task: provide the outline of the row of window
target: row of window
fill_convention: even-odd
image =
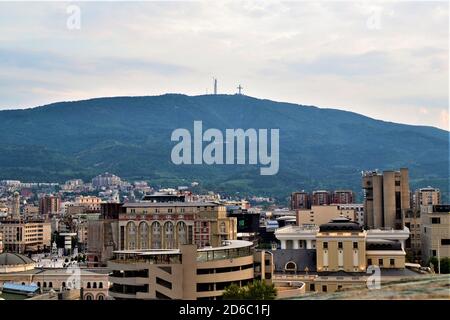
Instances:
[[[389,265],[392,266],[390,267],[395,266],[395,259],[391,259],[393,258],[389,259]],[[384,264],[384,259],[378,259],[378,266],[383,266]],[[372,260],[370,257],[367,261],[367,263],[369,266],[372,265]]]
[[[328,242],[323,242],[323,249],[328,249]],[[343,242],[338,242],[338,249],[343,249]],[[358,242],[353,242],[353,249],[358,249]]]
[[[91,282],[87,282],[87,286],[86,286],[89,290],[90,288],[97,289],[97,288],[102,289],[103,287],[103,283],[101,282],[92,282],[92,285]],[[53,282],[49,281],[47,284],[47,282],[43,282],[42,284],[43,288],[53,288]],[[62,282],[61,285],[62,288],[66,288],[66,282]],[[41,282],[37,282],[37,285],[40,289],[41,285]],[[25,285],[25,283],[21,283],[24,285]]]

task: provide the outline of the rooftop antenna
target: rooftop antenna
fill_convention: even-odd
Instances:
[[[238,94],[240,95],[243,93],[241,92],[243,88],[240,83],[238,87],[237,86],[238,91]]]
[[[214,95],[217,95],[217,80],[218,79],[214,78]]]

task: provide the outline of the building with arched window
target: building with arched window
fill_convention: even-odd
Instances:
[[[225,207],[214,203],[204,202],[196,202],[158,203],[147,201],[123,204],[123,211],[119,213],[119,250],[175,249],[184,244],[194,244],[199,248],[207,246],[219,246],[223,240],[235,240],[237,236],[237,229],[236,218],[227,216]]]

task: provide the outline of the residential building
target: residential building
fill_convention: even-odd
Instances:
[[[85,207],[88,213],[89,212],[99,212],[100,210],[101,205],[102,201],[101,198],[94,196],[80,196],[75,198],[75,201],[74,206]]]
[[[430,187],[426,187],[428,188],[421,188],[416,190],[414,194],[414,207],[415,209],[420,211],[421,207],[422,206],[437,205],[441,204],[441,199],[440,190],[436,188]]]
[[[59,196],[50,195],[46,195],[42,197],[41,197],[39,201],[39,212],[42,218],[43,217],[48,217],[52,215],[60,212],[61,206],[61,200]]]
[[[422,254],[423,262],[426,263],[433,257],[439,258],[450,257],[450,205],[432,205],[430,206],[422,206],[421,216],[422,238]]]
[[[34,252],[50,247],[51,237],[51,223],[40,220],[32,221],[28,221],[9,219],[0,220],[0,232],[3,233],[3,244],[4,250],[17,253]]]
[[[290,203],[291,210],[308,209],[311,207],[311,200],[310,195],[307,191],[306,193],[304,190],[299,192],[294,192],[291,194],[291,198]]]
[[[333,192],[331,204],[350,204],[354,203],[355,199],[355,196],[353,191],[351,190],[336,190]]]
[[[97,176],[92,179],[92,186],[95,188],[109,187],[113,187],[120,186],[122,182],[120,177],[117,176],[113,174],[107,172],[105,173]]]
[[[408,169],[402,167],[399,171],[384,171],[380,174],[378,171],[364,172],[362,179],[362,186],[365,192],[364,203],[365,221],[366,227],[370,229],[375,228],[387,228],[402,229],[404,225],[403,216],[405,210],[410,209],[410,197]]]
[[[316,190],[318,191],[313,191],[312,196],[312,205],[318,206],[321,205],[327,205],[331,204],[332,197],[330,192],[325,190]]]

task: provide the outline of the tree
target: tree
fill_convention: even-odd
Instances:
[[[274,300],[276,297],[276,290],[274,284],[268,284],[264,281],[258,280],[254,280],[253,283],[243,287],[233,284],[225,288],[223,295],[223,299],[226,300]]]
[[[265,281],[258,281],[254,280],[252,284],[248,285],[248,288],[245,292],[245,299],[252,300],[274,300],[276,297],[276,290],[274,284],[272,284],[268,285]]]
[[[440,270],[441,274],[449,274],[450,272],[450,259],[449,257],[445,257],[440,259]],[[439,269],[438,264],[438,259],[435,257],[431,257],[428,263],[429,266],[433,265],[434,272],[437,273],[438,273]]]
[[[226,300],[239,300],[243,299],[242,288],[237,285],[233,283],[234,284],[232,284],[226,288],[223,294],[223,299]]]

